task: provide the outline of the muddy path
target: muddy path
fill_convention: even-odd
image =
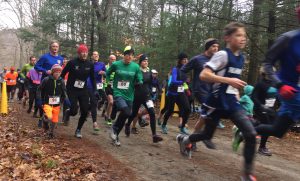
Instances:
[[[138,180],[174,180],[178,181],[197,180],[239,180],[242,168],[242,149],[237,153],[233,153],[231,149],[231,128],[232,126],[230,122],[225,122],[226,128],[222,130],[218,130],[213,140],[217,146],[217,150],[209,150],[201,143],[198,144],[198,151],[193,153],[192,159],[188,159],[184,158],[180,155],[178,145],[175,138],[178,133],[177,123],[177,119],[173,118],[169,122],[168,128],[170,133],[163,135],[164,141],[158,144],[152,143],[150,127],[139,129],[139,134],[135,135],[131,134],[129,138],[125,137],[124,130],[120,135],[121,147],[116,147],[112,145],[108,135],[110,128],[106,126],[102,117],[98,114],[98,123],[100,123],[101,130],[99,135],[93,135],[91,118],[88,119],[82,130],[83,139],[77,140],[74,136],[74,132],[78,121],[78,117],[71,117],[70,123],[69,127],[59,126],[57,130],[60,138],[71,141],[77,144],[81,147],[85,147],[85,143],[91,143],[94,145],[92,149],[98,149],[108,153],[134,172]],[[271,138],[268,147],[273,151],[273,156],[269,157],[262,156],[258,154],[256,155],[255,174],[258,180],[282,180],[293,181],[299,180],[300,176],[300,138],[295,135],[282,139]],[[189,124],[190,126],[194,125],[195,120],[191,120]],[[159,134],[160,134],[160,128],[156,127]]]

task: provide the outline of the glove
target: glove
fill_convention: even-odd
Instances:
[[[71,107],[71,103],[69,99],[65,99],[64,101],[64,105],[68,106],[66,107]]]
[[[288,85],[284,85],[280,87],[279,92],[280,96],[284,99],[289,100],[287,99],[292,99],[295,95],[296,92],[298,92],[296,89]]]
[[[35,102],[37,106],[38,107],[42,107],[43,103],[41,99],[36,99],[36,102]]]

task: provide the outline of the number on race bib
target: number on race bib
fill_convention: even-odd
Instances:
[[[179,93],[185,92],[184,91],[184,87],[182,86],[178,86],[177,91]]]
[[[265,106],[269,107],[270,108],[274,107],[276,100],[275,98],[268,98],[270,99],[266,99]]]
[[[79,88],[84,88],[85,82],[84,81],[76,80],[74,84],[74,87]]]
[[[97,90],[103,89],[103,83],[97,83]]]
[[[238,89],[235,88],[229,85],[226,91],[227,94],[234,94],[235,95],[239,94],[239,93]]]
[[[149,108],[153,108],[154,106],[154,104],[152,100],[148,100],[146,103],[146,106]]]
[[[60,97],[56,96],[52,96],[54,97],[49,97],[49,102],[48,100],[49,104],[50,105],[55,105],[60,104]]]
[[[123,90],[129,89],[129,86],[130,82],[126,81],[119,81],[117,87],[119,89],[125,89]]]
[[[152,87],[152,92],[155,93],[156,91],[156,87]]]

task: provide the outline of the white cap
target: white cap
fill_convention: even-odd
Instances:
[[[159,73],[154,69],[153,69],[150,71],[154,74],[155,74]]]

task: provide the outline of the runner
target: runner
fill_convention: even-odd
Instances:
[[[21,70],[20,77],[22,79],[25,81],[22,88],[25,93],[25,97],[23,99],[23,105],[25,106],[28,99],[29,99],[29,95],[28,86],[27,88],[28,83],[26,78],[28,72],[33,68],[34,68],[34,67],[36,63],[36,57],[34,56],[30,56],[29,61],[29,63],[24,65]],[[18,96],[19,98],[23,97],[23,93],[19,91]]]
[[[62,65],[63,61],[63,57],[61,57],[58,53],[59,49],[59,45],[58,41],[54,40],[50,42],[49,47],[49,53],[47,53],[40,57],[40,58],[35,65],[34,68],[38,71],[43,73],[42,78],[42,79],[46,77],[46,76],[51,74],[51,69],[54,64],[57,64]]]
[[[99,53],[96,51],[95,50],[92,54],[92,62],[94,65],[94,76],[96,81],[96,85],[98,93],[97,95],[101,95],[96,97],[95,93],[94,92],[93,86],[90,78],[89,78],[87,83],[89,95],[90,105],[89,109],[91,112],[93,123],[93,128],[96,134],[100,130],[98,125],[97,122],[97,104],[100,99],[106,99],[105,93],[103,89],[104,89],[102,79],[105,74],[106,69],[104,63],[99,61]]]
[[[300,34],[300,29],[295,29],[297,30],[290,31],[283,34],[278,38],[270,48],[266,54],[266,58],[263,64],[265,74],[267,79],[271,80],[273,84],[278,90],[280,100],[281,104],[278,114],[278,119],[271,125],[262,124],[256,127],[256,131],[263,136],[275,136],[281,139],[287,131],[296,123],[300,120],[300,77],[300,56],[299,52]],[[278,60],[279,62],[280,68],[276,74],[273,69],[273,68]],[[296,10],[298,18],[300,24],[300,6]]]
[[[202,115],[206,120],[204,131],[200,133],[195,133],[189,136],[181,134],[177,135],[177,140],[180,146],[180,150],[183,155],[190,155],[191,143],[207,139],[211,139],[221,117],[228,118],[228,116],[241,131],[245,139],[245,145],[243,154],[245,159],[242,180],[256,180],[253,175],[253,163],[255,154],[256,138],[255,139],[256,132],[251,122],[238,102],[237,97],[238,93],[238,89],[242,88],[247,84],[240,79],[244,62],[244,58],[240,51],[246,46],[246,33],[245,26],[240,23],[234,22],[225,26],[224,33],[224,38],[227,48],[214,54],[214,55],[206,65],[200,76],[201,80],[214,83],[212,92],[203,107],[202,111]]]
[[[15,68],[13,65],[10,69],[10,71],[5,74],[4,79],[6,80],[7,88],[7,93],[9,102],[13,102],[14,97],[16,88],[18,74],[19,73],[15,72]]]
[[[151,99],[151,91],[152,77],[151,72],[148,66],[148,57],[144,54],[140,57],[139,62],[140,67],[143,77],[143,83],[142,85],[135,88],[133,104],[132,111],[132,113],[128,119],[128,121],[125,125],[125,132],[126,136],[130,137],[130,126],[133,120],[137,116],[140,106],[143,105],[149,114],[150,118],[150,124],[152,133],[152,137],[153,143],[157,143],[163,140],[160,136],[156,134],[156,123],[154,105],[153,101]]]
[[[179,108],[180,116],[181,118],[182,116],[182,123],[179,128],[181,133],[186,134],[188,134],[188,130],[185,126],[188,120],[190,112],[190,107],[188,99],[184,91],[184,87],[183,86],[185,78],[185,77],[180,71],[181,67],[185,65],[187,63],[188,59],[187,55],[184,53],[180,53],[178,56],[177,66],[172,69],[171,76],[169,82],[168,90],[167,95],[169,101],[166,113],[165,113],[163,122],[161,126],[162,132],[162,133],[167,134],[168,132],[167,126],[167,122],[169,118],[173,113],[175,104],[176,103]]]
[[[27,73],[26,77],[27,77],[26,83],[27,81],[27,90],[29,90],[29,107],[27,111],[28,114],[31,113],[34,101],[35,101],[34,112],[33,117],[37,118],[38,117],[37,114],[39,107],[37,106],[36,99],[38,86],[40,85],[41,81],[42,73],[37,71],[33,68]],[[42,115],[42,111],[40,108],[40,118]]]
[[[42,107],[45,113],[44,124],[43,122],[45,131],[49,130],[48,135],[50,139],[54,137],[54,130],[59,119],[60,107],[60,102],[63,97],[64,101],[64,105],[65,104],[70,107],[70,102],[67,96],[66,90],[65,86],[64,81],[60,76],[62,69],[62,67],[58,64],[56,64],[52,66],[51,70],[52,74],[45,78],[43,80],[37,91],[37,106]],[[49,127],[49,121],[50,123],[50,130]]]
[[[154,69],[151,70],[152,76],[151,91],[151,97],[152,101],[156,104],[154,105],[157,105],[157,102],[159,94],[161,90],[158,77],[158,72]]]
[[[132,62],[134,53],[134,51],[131,46],[127,46],[124,51],[124,59],[116,62],[112,64],[110,68],[107,70],[106,77],[110,77],[113,71],[115,73],[113,83],[114,104],[115,104],[117,109],[120,113],[117,119],[113,125],[111,131],[110,136],[116,146],[120,146],[119,134],[124,126],[126,120],[131,114],[133,98],[134,98],[134,90],[135,86],[141,86],[143,82],[142,79],[142,74],[138,65],[134,62]]]
[[[193,70],[193,76],[192,91],[194,96],[200,104],[201,104],[205,103],[212,89],[212,84],[210,83],[205,82],[199,79],[199,75],[202,71],[204,67],[204,66],[219,49],[219,43],[217,39],[213,38],[210,38],[205,41],[205,49],[204,53],[198,55],[193,57],[188,63],[181,68],[181,71],[186,74],[187,73],[192,70]],[[201,131],[202,128],[205,123],[205,120],[200,117],[198,121],[196,122],[193,133],[197,133]],[[203,140],[203,142],[206,146],[207,148],[211,149],[215,149],[216,147],[214,143],[210,140]],[[193,151],[197,151],[196,143],[193,143]]]
[[[82,128],[87,117],[89,108],[89,95],[88,91],[87,82],[88,77],[90,78],[92,85],[94,94],[97,95],[98,93],[96,89],[96,84],[94,76],[94,66],[92,62],[88,60],[88,49],[85,44],[81,44],[77,49],[78,57],[70,61],[62,71],[61,77],[64,78],[67,73],[69,73],[68,78],[67,84],[66,86],[69,99],[71,103],[71,107],[65,111],[64,120],[65,125],[68,125],[70,116],[75,116],[78,112],[78,103],[79,101],[80,110],[81,114],[79,119],[77,128],[75,132],[75,137],[82,138],[81,132],[81,128]]]

